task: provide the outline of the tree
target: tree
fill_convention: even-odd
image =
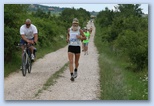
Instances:
[[[30,5],[14,4],[5,4],[4,7],[4,30],[5,28],[4,33],[4,55],[5,53],[4,57],[5,61],[7,61],[11,60],[13,55],[14,55],[15,51],[14,53],[15,48],[14,43],[15,42],[19,41],[19,37],[18,35],[19,31],[19,27],[21,23],[20,24],[21,17],[22,15],[27,13],[27,7]]]
[[[104,10],[100,12],[99,13],[97,16],[97,20],[101,27],[106,27],[112,24],[113,18],[114,20],[114,16],[115,12],[114,14],[113,10],[109,10],[106,6],[105,10]]]
[[[141,9],[139,4],[120,4],[116,7],[116,11],[112,11],[107,8],[103,11],[99,12],[99,13],[97,16],[97,22],[101,28],[103,30],[101,35],[102,41],[107,41],[113,48],[114,46],[114,51],[112,52],[117,52],[128,58],[130,61],[132,63],[140,70],[148,66],[148,19],[140,16],[142,16],[142,9]]]
[[[60,19],[67,24],[66,25],[65,27],[68,27],[66,28],[70,27],[70,26],[72,22],[73,18],[78,18],[79,22],[81,27],[83,27],[83,24],[81,24],[87,22],[90,18],[90,13],[85,10],[86,9],[81,8],[77,9],[73,8],[66,8],[65,11],[64,9],[60,15]]]
[[[117,8],[120,13],[120,15],[125,16],[123,17],[127,17],[131,15],[141,17],[143,13],[142,14],[142,9],[140,8],[140,4],[118,4],[118,8]]]

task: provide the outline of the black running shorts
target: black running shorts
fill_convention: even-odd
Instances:
[[[69,44],[68,48],[68,52],[70,52],[76,54],[80,53],[80,46],[70,46]]]

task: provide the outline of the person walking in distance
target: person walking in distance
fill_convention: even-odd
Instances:
[[[85,26],[84,31],[84,35],[86,36],[86,40],[83,40],[84,50],[84,55],[86,55],[87,54],[88,56],[88,45],[90,37],[90,33]]]
[[[67,38],[68,46],[68,54],[69,64],[69,68],[71,76],[71,79],[69,80],[73,81],[74,81],[74,80],[77,76],[78,69],[79,63],[80,53],[81,49],[80,46],[81,40],[85,40],[86,38],[83,32],[80,28],[79,26],[79,22],[77,18],[74,18],[72,24],[72,25],[68,30]],[[75,70],[73,66],[73,65],[74,57],[75,55]]]

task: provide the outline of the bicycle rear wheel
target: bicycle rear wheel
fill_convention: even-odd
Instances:
[[[23,53],[22,56],[22,72],[23,76],[26,76],[26,72],[27,68],[26,65],[27,67],[26,57],[26,53]]]
[[[31,73],[32,63],[31,57],[29,55],[28,60],[28,65],[27,63],[28,67],[27,65],[28,71],[28,73]]]

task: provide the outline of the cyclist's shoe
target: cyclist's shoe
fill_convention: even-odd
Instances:
[[[70,80],[73,81],[74,81],[74,76],[72,75]]]
[[[74,72],[73,77],[76,78],[77,78],[77,72]]]
[[[31,54],[31,59],[34,60],[35,58],[34,54]]]

